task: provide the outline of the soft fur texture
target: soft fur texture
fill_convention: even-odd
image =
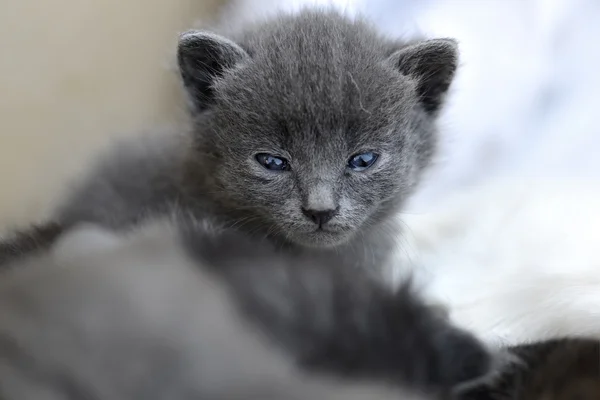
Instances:
[[[437,312],[420,304],[407,288],[395,294],[343,265],[321,257],[290,257],[276,251],[266,242],[249,241],[234,231],[220,229],[207,222],[190,223],[187,217],[183,231],[165,220],[146,224],[128,234],[115,234],[98,227],[84,226],[69,232],[51,249],[22,261],[4,272],[0,284],[0,394],[3,399],[110,399],[133,398],[156,399],[314,399],[371,399],[414,398],[400,393],[397,384],[433,395],[488,372],[492,362],[487,352],[470,334],[451,328]],[[313,373],[298,371],[298,362]],[[355,383],[337,379],[352,377]]]
[[[407,270],[416,275],[429,299],[448,305],[451,318],[460,325],[475,332],[491,344],[516,344],[548,339],[582,335],[600,338],[600,256],[598,250],[600,239],[600,186],[594,181],[539,180],[493,181],[450,199],[428,213],[403,215],[399,218],[405,223],[406,233],[397,250],[398,261],[394,272],[399,280]]]

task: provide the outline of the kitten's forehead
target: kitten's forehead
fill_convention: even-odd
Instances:
[[[277,135],[277,140],[288,146],[309,141],[319,148],[325,147],[340,148],[342,140],[352,145],[365,137],[365,130],[373,130],[399,121],[398,117],[410,105],[412,93],[409,85],[400,74],[384,63],[389,52],[388,43],[380,38],[361,22],[348,21],[335,14],[314,14],[308,13],[299,18],[284,18],[245,34],[238,42],[250,55],[250,60],[218,84],[225,107],[235,111],[241,123],[253,122],[261,124],[270,124],[268,130]]]

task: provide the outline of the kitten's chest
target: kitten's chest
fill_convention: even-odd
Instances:
[[[331,248],[317,250],[313,249],[304,250],[320,253],[329,257],[334,261],[350,268],[357,268],[366,271],[371,274],[380,279],[390,261],[393,247],[392,240],[383,238],[379,239],[357,239],[345,244]]]

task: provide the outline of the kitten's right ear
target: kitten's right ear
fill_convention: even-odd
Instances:
[[[214,96],[213,83],[228,70],[249,57],[242,48],[232,41],[224,37],[209,32],[199,31],[189,31],[182,34],[179,39],[177,56],[179,69],[184,86],[190,97],[197,111],[201,111],[207,108],[212,103]]]
[[[454,78],[458,65],[458,45],[454,39],[431,39],[404,47],[391,55],[389,60],[401,73],[414,79],[417,84],[417,93],[421,103],[426,112],[433,114],[438,112],[444,100],[446,94]]]

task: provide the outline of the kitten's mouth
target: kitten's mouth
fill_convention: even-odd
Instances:
[[[326,226],[320,226],[310,231],[299,233],[290,238],[295,242],[304,246],[311,247],[319,247],[323,248],[336,246],[346,242],[350,239],[351,235],[350,231],[324,225]]]
[[[321,234],[340,235],[344,236],[347,232],[344,231],[327,225],[324,226],[320,225],[313,231],[317,234]]]

